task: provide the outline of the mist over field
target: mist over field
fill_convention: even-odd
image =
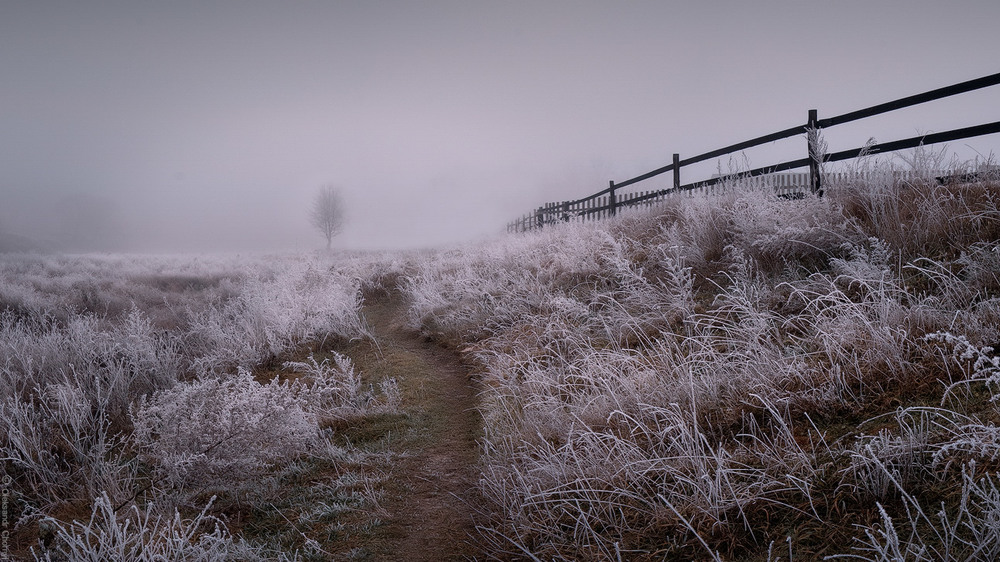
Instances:
[[[775,184],[775,177],[725,177],[711,189],[661,195],[598,220],[550,214],[544,228],[505,234],[506,223],[548,202],[577,199],[682,158],[804,123],[811,108],[821,119],[998,72],[997,0],[675,1],[534,0],[476,1],[0,1],[0,474],[2,559],[65,560],[605,560],[998,560],[1000,549],[1000,134],[823,165],[824,193]],[[820,131],[829,152],[1000,120],[999,85]],[[685,183],[807,156],[805,134],[683,169]],[[629,189],[658,190],[672,183],[659,177]]]
[[[670,153],[693,154],[803,122],[810,107],[827,116],[995,72],[997,3],[981,0],[948,3],[917,1],[900,10],[897,2],[671,2],[435,2],[321,3],[174,2],[152,6],[123,1],[91,3],[48,1],[2,3],[0,15],[0,235],[6,247],[82,251],[308,251],[324,245],[306,219],[310,200],[319,187],[332,183],[343,189],[350,221],[335,243],[344,249],[426,247],[480,239],[500,232],[505,222],[547,201],[577,198],[669,162]],[[977,123],[996,118],[994,93],[972,93],[830,133],[831,150]],[[803,154],[804,139],[792,139],[746,153],[752,165]],[[994,151],[995,138],[953,146],[965,158]],[[709,176],[720,163],[690,169],[691,176]]]

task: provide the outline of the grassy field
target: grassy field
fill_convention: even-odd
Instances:
[[[477,359],[483,392],[482,487],[492,515],[479,531],[492,556],[500,559],[615,560],[712,559],[777,560],[843,557],[871,560],[994,559],[998,554],[997,434],[1000,315],[1000,182],[939,186],[927,171],[903,182],[890,166],[864,161],[855,180],[829,186],[826,197],[787,201],[751,181],[737,182],[715,197],[676,197],[655,212],[631,214],[598,224],[570,224],[423,261],[406,282],[413,322]]]
[[[237,560],[418,559],[654,560],[673,559],[778,560],[844,557],[867,560],[990,560],[1000,557],[1000,429],[1000,182],[997,177],[969,184],[938,185],[916,155],[916,172],[903,181],[889,164],[863,160],[852,180],[829,186],[825,198],[783,199],[751,180],[733,182],[711,196],[683,196],[600,223],[568,224],[472,246],[431,252],[257,258],[9,255],[0,257],[0,425],[10,554],[24,558]]]

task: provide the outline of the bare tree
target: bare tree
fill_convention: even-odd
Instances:
[[[344,203],[338,189],[332,186],[323,186],[317,194],[310,214],[310,221],[326,238],[328,251],[330,249],[332,238],[341,231],[344,223]]]

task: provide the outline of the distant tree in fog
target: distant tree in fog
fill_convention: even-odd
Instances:
[[[328,251],[330,249],[332,238],[340,232],[344,223],[344,202],[339,192],[334,186],[323,186],[315,197],[310,215],[310,221],[326,238]]]

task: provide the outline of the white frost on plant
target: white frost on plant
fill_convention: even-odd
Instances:
[[[134,425],[133,440],[158,467],[166,481],[175,485],[213,483],[222,480],[233,482],[246,481],[268,469],[276,462],[296,457],[307,451],[317,438],[317,427],[314,415],[306,409],[306,401],[276,379],[265,385],[255,381],[249,372],[241,370],[237,376],[222,379],[212,378],[181,384],[142,400],[130,413]]]

